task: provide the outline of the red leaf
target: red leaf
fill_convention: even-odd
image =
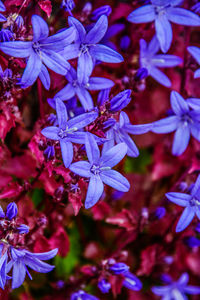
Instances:
[[[67,254],[69,250],[69,246],[70,244],[68,236],[65,230],[60,226],[55,233],[54,233],[49,242],[52,248],[57,248],[59,249],[58,253],[61,257],[65,257]]]
[[[15,197],[19,195],[19,194],[22,190],[23,188],[19,185],[16,183],[11,183],[10,185],[5,188],[4,189],[0,194],[0,199],[9,198]]]
[[[39,0],[38,5],[39,3],[40,8],[46,13],[48,17],[50,17],[52,10],[52,5],[50,0]]]
[[[135,216],[129,211],[125,209],[123,209],[122,212],[119,213],[113,217],[108,218],[107,217],[106,222],[111,224],[120,226],[121,227],[125,228],[129,231],[135,229],[137,225],[137,221]]]
[[[69,193],[69,194],[68,198],[70,203],[72,204],[74,211],[75,217],[79,212],[80,208],[83,206],[82,201],[82,196],[78,193]]]

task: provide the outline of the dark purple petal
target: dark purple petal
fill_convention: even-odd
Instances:
[[[6,219],[7,217],[10,221],[11,220],[16,217],[17,213],[18,213],[18,209],[16,203],[14,202],[12,202],[8,204],[6,211]]]

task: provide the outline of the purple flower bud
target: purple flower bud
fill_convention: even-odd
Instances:
[[[179,187],[182,192],[186,190],[187,190],[188,186],[189,185],[185,182],[181,182],[179,185]]]
[[[101,291],[103,293],[108,293],[111,287],[111,284],[105,279],[103,279],[98,282],[98,287]]]
[[[49,123],[55,126],[58,124],[57,117],[55,114],[51,113],[48,118],[49,119],[47,119]]]
[[[1,206],[0,207],[0,218],[4,218],[5,216],[5,214]]]
[[[116,124],[116,120],[112,118],[109,119],[103,123],[104,127],[104,129],[106,129],[110,127],[112,127]]]
[[[89,15],[91,13],[92,9],[92,4],[89,2],[87,2],[84,6],[82,10],[83,13],[87,15]]]
[[[135,77],[135,81],[140,81],[148,76],[148,70],[145,68],[140,68],[136,73],[134,79]]]
[[[18,15],[15,21],[15,24],[19,30],[20,29],[24,26],[24,21],[22,16],[20,15]]]
[[[140,280],[133,274],[129,272],[128,272],[124,274],[125,278],[123,282],[123,286],[129,289],[134,291],[138,291],[141,290],[142,286],[142,284]]]
[[[13,75],[12,70],[7,68],[6,70],[5,68],[4,74],[4,78],[12,78]]]
[[[112,199],[114,200],[118,200],[122,198],[124,194],[124,192],[118,191],[114,191],[112,194]]]
[[[108,89],[104,89],[99,92],[97,100],[98,106],[102,106],[108,99],[109,101],[109,97],[110,91],[111,90],[109,87]]]
[[[62,280],[58,280],[56,284],[56,286],[60,289],[61,289],[65,286],[65,282]]]
[[[6,29],[2,29],[0,32],[0,40],[1,42],[5,42],[9,41],[13,39],[13,34],[10,30]]]
[[[112,10],[110,6],[109,5],[106,5],[102,6],[93,11],[91,18],[92,21],[97,21],[99,18],[100,17],[103,15],[109,16],[111,14]]]
[[[196,3],[195,5],[191,7],[191,11],[192,10],[196,13],[200,13],[200,3]]]
[[[110,266],[109,269],[111,271],[116,275],[122,274],[127,272],[129,270],[129,266],[128,266],[124,263],[119,263],[121,262],[117,263],[116,263]]]
[[[11,220],[16,217],[17,213],[18,213],[18,209],[16,203],[12,202],[8,204],[6,213],[6,217],[10,220]]]
[[[164,217],[166,213],[166,209],[163,207],[158,207],[153,214],[153,216],[154,218],[159,220],[160,219]]]
[[[187,237],[184,239],[184,243],[188,246],[192,248],[195,247],[199,247],[200,245],[200,240],[195,237]]]
[[[195,228],[195,231],[199,233],[200,233],[200,223],[198,223]]]
[[[49,146],[44,150],[44,154],[47,159],[50,159],[54,157],[55,155],[55,151],[54,146]]]
[[[18,230],[20,234],[27,234],[29,231],[29,226],[25,225],[26,224],[21,224],[18,228],[17,226],[17,230]]]
[[[110,111],[112,112],[116,112],[120,110],[121,110],[128,105],[131,100],[131,90],[127,89],[129,90],[126,90],[120,93],[111,99],[110,104]]]
[[[161,279],[162,282],[168,284],[172,283],[172,278],[167,274],[162,274],[160,279]]]
[[[123,36],[120,41],[120,46],[123,51],[125,51],[129,48],[131,41],[129,36]]]
[[[61,7],[63,9],[71,14],[71,11],[75,8],[75,4],[73,0],[62,0]]]

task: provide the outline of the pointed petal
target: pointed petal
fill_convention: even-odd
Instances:
[[[187,285],[189,286],[184,287],[184,291],[185,293],[193,295],[200,294],[200,287],[193,286]]]
[[[66,168],[68,168],[70,165],[73,159],[73,146],[71,142],[67,142],[63,139],[61,139],[60,142],[62,156],[63,162]]]
[[[175,133],[174,138],[172,149],[172,154],[176,156],[178,156],[182,154],[186,149],[189,143],[190,137],[190,133],[189,126],[184,126],[184,124],[181,124],[178,128]]]
[[[69,16],[68,18],[68,22],[70,26],[74,26],[76,28],[77,34],[77,38],[81,41],[79,42],[83,42],[85,38],[86,32],[85,28],[83,26],[76,18]]]
[[[56,110],[58,121],[59,127],[63,129],[66,129],[66,126],[68,118],[66,107],[62,100],[61,100],[58,98],[55,99],[56,105]]]
[[[25,266],[21,260],[19,259],[20,260],[16,260],[13,266],[12,277],[12,289],[18,288],[18,287],[22,285],[25,279],[26,274],[26,270]]]
[[[118,63],[123,62],[124,59],[123,58],[119,53],[104,45],[98,44],[93,47],[92,47],[90,51],[91,55],[92,56],[96,59],[102,61],[102,62],[113,63]]]
[[[2,1],[0,1],[0,11],[2,12],[6,11],[6,8]]]
[[[94,206],[98,201],[99,200],[103,193],[104,187],[102,181],[99,176],[100,175],[92,175],[90,179],[89,186],[88,184],[88,189],[85,202],[85,208],[88,209]]]
[[[172,109],[176,115],[180,116],[184,113],[190,112],[189,111],[189,107],[187,103],[187,101],[185,101],[183,97],[177,92],[176,91],[172,91],[170,96],[170,100]]]
[[[2,22],[7,21],[6,17],[4,17],[1,13],[0,16],[0,22]],[[1,11],[2,11],[2,10],[1,9]]]
[[[98,113],[96,112],[87,112],[89,113],[84,113],[73,118],[68,121],[68,127],[71,128],[76,127],[77,129],[81,129],[88,125],[92,122],[98,117]]]
[[[191,192],[191,196],[195,196],[196,195],[200,188],[200,175],[198,175],[197,179],[193,188]]]
[[[29,255],[26,255],[25,259],[24,257],[24,262],[27,266],[36,271],[42,273],[46,273],[52,271],[54,268],[54,266],[52,266],[42,261],[41,261],[33,256]]]
[[[123,128],[127,133],[136,135],[143,134],[148,132],[153,128],[153,124],[145,124],[139,125],[125,124],[123,127]]]
[[[77,132],[70,133],[68,134],[66,139],[64,140],[69,141],[73,143],[82,144],[86,143],[85,142],[85,139],[87,132],[83,132],[75,131]]]
[[[114,86],[114,82],[112,80],[105,78],[95,77],[91,77],[89,80],[88,85],[87,83],[87,88],[90,90],[101,90],[110,88]]]
[[[188,273],[183,273],[179,279],[178,278],[178,283],[182,285],[187,285],[187,284],[189,281],[189,277]]]
[[[23,87],[24,88],[25,88],[32,85],[36,80],[40,73],[42,68],[42,62],[39,57],[36,53],[32,52],[32,53],[28,60],[27,64],[20,82]]]
[[[195,79],[200,77],[200,69],[196,70],[194,73],[194,77]]]
[[[107,131],[106,134],[106,138],[109,140],[103,144],[102,152],[102,156],[103,155],[109,150],[113,147],[114,147],[115,142],[114,139],[114,134],[113,129],[111,129]]]
[[[33,15],[31,19],[32,24],[33,28],[33,39],[34,43],[36,41],[42,40],[47,38],[49,34],[49,29],[47,24],[41,17],[37,15]]]
[[[87,34],[85,39],[85,43],[94,44],[98,43],[104,36],[108,28],[108,19],[106,15],[102,15],[98,20],[94,26]]]
[[[99,148],[95,139],[93,135],[89,133],[86,135],[85,144],[86,150],[88,159],[91,164],[92,165],[96,163],[98,163],[100,157],[100,153]]]
[[[192,55],[199,65],[200,65],[200,48],[194,46],[191,46],[187,47],[188,52]]]
[[[92,98],[90,94],[85,88],[81,86],[77,86],[76,89],[76,93],[82,105],[86,112],[87,111],[91,110],[95,107],[94,106]]]
[[[79,84],[80,83],[87,83],[91,74],[92,74],[93,68],[94,67],[93,60],[90,54],[88,53],[81,53],[81,54],[78,59],[77,76]]]
[[[157,68],[153,66],[151,66],[150,70],[147,71],[149,71],[149,75],[153,77],[155,80],[161,84],[166,87],[171,87],[171,82],[167,76],[161,71]]]
[[[159,41],[162,52],[166,53],[169,49],[171,45],[172,39],[172,29],[171,25],[168,20],[166,16],[167,15],[160,15],[162,16],[158,16],[155,20],[155,23],[156,35]]]
[[[162,296],[168,293],[170,293],[170,288],[167,286],[156,286],[152,288],[152,292],[157,295]]]
[[[103,167],[111,167],[111,168],[117,164],[123,159],[127,152],[127,147],[125,143],[121,143],[117,145],[110,149],[102,155],[101,159],[100,160],[100,166]]]
[[[129,22],[138,23],[145,23],[150,22],[154,20],[156,16],[155,14],[155,10],[153,6],[154,5],[146,5],[141,7],[140,7],[132,12],[128,17],[127,19]]]
[[[168,133],[172,132],[177,129],[179,121],[177,117],[178,116],[172,116],[165,118],[155,122],[152,124],[153,126],[151,130],[152,132],[157,133]]]
[[[152,56],[158,52],[160,48],[160,45],[156,35],[154,35],[154,36],[150,42],[149,41],[148,48],[148,53],[151,57]]]
[[[69,168],[72,172],[82,177],[90,178],[92,174],[90,171],[91,167],[90,163],[89,163],[86,161],[77,161],[79,162],[72,163]]]
[[[114,170],[109,170],[107,171],[102,171],[100,174],[100,176],[102,180],[106,185],[110,186],[115,189],[119,191],[126,192],[130,189],[130,185],[127,179],[118,172]]]
[[[31,255],[33,257],[37,258],[41,260],[47,260],[51,259],[56,256],[56,255],[58,251],[58,249],[56,248],[52,250],[47,252],[39,253],[32,253],[28,251],[26,251],[26,253]]]
[[[191,124],[190,125],[191,135],[196,139],[199,141],[200,141],[200,124],[199,122],[195,122]]]
[[[175,23],[180,25],[193,26],[200,26],[200,20],[199,16],[192,12],[183,8],[177,7],[170,7],[166,10],[168,20]]]
[[[151,61],[153,65],[155,65],[157,67],[173,67],[178,65],[182,63],[182,59],[177,56],[173,55],[161,54],[157,55],[154,55]]]
[[[176,232],[180,232],[184,230],[191,222],[193,219],[195,215],[195,213],[192,207],[190,206],[189,206],[185,208],[180,218],[176,227]]]
[[[190,199],[191,201],[192,196],[184,193],[180,193],[170,192],[168,193],[167,193],[164,195],[168,198],[167,199],[176,204],[180,206],[186,207],[189,203]]]
[[[79,55],[80,49],[80,45],[78,44],[73,44],[66,46],[63,52],[62,53],[63,57],[67,60],[73,59],[78,57]]]
[[[76,36],[76,32],[74,27],[70,27],[70,28],[63,30],[47,38],[43,41],[40,42],[42,46],[48,50],[52,50],[57,52],[61,51],[67,46],[73,42]]]
[[[186,100],[188,105],[193,109],[196,110],[196,109],[199,110],[200,108],[200,98],[189,98]]]
[[[70,65],[69,64],[61,55],[50,50],[48,51],[47,52],[46,50],[41,52],[41,56],[44,63],[48,68],[52,70],[56,73],[63,75],[66,75],[67,71],[70,69]]]
[[[58,135],[59,129],[59,128],[54,126],[50,126],[48,127],[47,127],[43,129],[42,129],[41,133],[47,138],[54,140],[58,140],[60,139]]]
[[[75,93],[75,91],[72,85],[73,84],[68,83],[70,84],[68,84],[56,94],[54,98],[58,98],[62,100],[62,101],[70,99],[73,97],[74,97]]]
[[[32,47],[32,42],[13,41],[8,41],[10,42],[6,42],[0,43],[0,50],[7,54],[11,56],[22,58],[29,57],[33,50]]]
[[[120,137],[120,138],[122,141],[123,142],[127,145],[127,155],[131,157],[135,157],[139,156],[139,151],[136,145],[129,135],[125,132],[123,132]]]
[[[39,77],[42,83],[46,90],[49,90],[51,81],[50,80],[50,76],[48,71],[46,67],[42,64],[41,70],[39,74]]]

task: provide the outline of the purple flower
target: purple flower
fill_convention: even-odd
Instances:
[[[122,142],[126,144],[128,149],[127,151],[127,155],[132,157],[136,157],[139,155],[139,151],[137,147],[132,139],[129,135],[130,134],[136,134],[134,135],[142,134],[147,132],[152,129],[152,124],[136,125],[132,125],[126,113],[121,111],[120,115],[120,119],[117,123],[115,119],[109,119],[108,121],[104,122],[104,128],[112,127],[106,132],[106,137],[109,141],[105,143],[103,147],[103,153],[114,146],[116,144],[122,143]]]
[[[98,298],[83,291],[84,290],[79,290],[79,291],[72,294],[70,300],[98,300]]]
[[[100,17],[103,15],[109,16],[111,14],[112,10],[110,6],[111,5],[105,5],[103,6],[102,6],[96,9],[92,12],[91,19],[93,21],[97,21],[99,18]]]
[[[134,291],[138,291],[142,289],[142,284],[140,280],[133,274],[129,272],[125,272],[127,273],[123,274],[125,278],[123,282],[123,286],[129,289]]]
[[[0,11],[3,12],[6,10],[6,9],[3,3],[2,2],[1,0],[0,2]],[[7,20],[1,13],[0,16],[0,22],[3,22]]]
[[[118,94],[110,100],[110,111],[112,112],[116,112],[120,110],[121,110],[128,105],[131,100],[131,92],[133,91],[129,90],[124,90],[126,91],[123,91]]]
[[[115,275],[119,275],[125,273],[129,270],[129,266],[128,266],[124,263],[118,262],[120,263],[116,263],[110,266],[109,269],[109,270],[115,274]]]
[[[188,52],[192,55],[199,65],[200,65],[200,48],[193,46],[191,46],[187,48]],[[200,68],[196,70],[194,74],[194,78],[199,78],[200,76]]]
[[[77,73],[73,67],[72,66],[66,76],[66,80],[67,79],[69,83],[60,91],[56,94],[54,98],[59,98],[64,101],[64,100],[68,100],[77,95],[85,111],[93,109],[94,107],[93,101],[91,96],[88,90],[102,90],[110,88],[114,86],[114,82],[109,79],[105,78],[95,77],[91,77],[87,83],[83,83],[79,82],[79,80],[77,76]]]
[[[159,44],[157,39],[155,35],[154,37],[148,45],[145,40],[141,39],[140,42],[140,68],[144,68],[148,71],[148,75],[152,77],[161,84],[167,87],[171,87],[171,82],[167,76],[161,71],[159,70],[160,66],[162,68],[167,68],[176,66],[180,64],[181,64],[182,60],[178,56],[162,54],[156,54],[159,50]]]
[[[98,282],[98,287],[101,291],[103,293],[108,293],[111,288],[111,284],[104,278],[102,279]]]
[[[162,297],[163,300],[172,299],[177,300],[184,299],[188,299],[186,295],[184,294],[189,294],[193,295],[200,294],[200,287],[199,287],[188,285],[189,277],[190,276],[186,273],[183,273],[180,278],[176,281],[169,283],[169,285],[165,286],[156,286],[152,288],[152,292],[157,295]]]
[[[197,100],[193,98],[191,99],[184,100],[180,94],[172,90],[170,100],[172,109],[174,114],[173,115],[158,121],[154,122],[153,125],[152,131],[156,133],[169,133],[175,131],[174,139],[172,149],[172,153],[177,156],[181,155],[186,149],[189,143],[190,135],[191,135],[200,142],[200,106],[198,106],[198,100],[196,105],[193,103]]]
[[[16,217],[17,213],[18,213],[18,209],[16,203],[14,202],[12,202],[8,204],[6,212],[6,219],[7,217],[10,221],[11,220]]]
[[[131,13],[128,17],[128,21],[135,23],[145,23],[155,21],[155,25],[156,35],[158,39],[162,52],[167,52],[171,45],[173,36],[172,29],[170,22],[172,22],[180,25],[193,26],[200,26],[200,20],[199,16],[192,12],[183,8],[177,7],[183,0],[151,0],[151,4],[140,7]]]
[[[76,19],[72,17],[68,18],[69,25],[75,27],[77,33],[77,37],[74,44],[68,46],[64,48],[63,56],[67,59],[73,59],[78,57],[77,75],[79,83],[87,83],[92,72],[96,60],[111,63],[119,63],[123,61],[123,58],[120,54],[106,46],[99,43],[104,36],[107,30],[108,26],[108,21],[107,17],[103,14],[89,32],[87,32],[81,23]]]
[[[63,102],[58,98],[56,100],[56,109],[59,127],[54,126],[46,127],[40,132],[46,137],[53,140],[58,140],[60,143],[63,161],[66,168],[68,168],[71,163],[73,159],[73,147],[72,143],[84,144],[85,140],[86,132],[79,131],[96,119],[98,115],[96,112],[85,113],[68,120],[68,116],[66,108]]]
[[[5,42],[0,44],[0,49],[7,54],[16,57],[24,58],[28,58],[27,64],[20,82],[23,88],[30,86],[35,82],[38,76],[47,90],[50,86],[50,77],[47,69],[45,65],[52,70],[57,73],[65,76],[70,67],[69,63],[59,54],[56,52],[63,50],[65,46],[69,44],[74,40],[75,36],[75,31],[73,27],[63,30],[56,34],[52,36],[48,37],[49,31],[47,23],[40,17],[36,15],[32,15],[33,41],[17,41]]]
[[[138,81],[139,81],[147,77],[148,75],[148,70],[147,69],[142,67],[143,68],[139,68],[139,69],[136,73],[134,77],[135,80]]]
[[[200,175],[199,175],[192,190],[191,190],[190,194],[182,193],[171,192],[166,194],[166,197],[172,202],[180,206],[185,207],[185,208],[180,218],[176,227],[176,232],[179,232],[184,230],[191,222],[195,216],[195,214],[200,221]]]
[[[89,162],[85,161],[81,161],[73,163],[70,167],[70,170],[76,174],[82,177],[90,178],[85,204],[86,209],[90,208],[96,204],[102,195],[104,190],[104,186],[103,183],[108,185],[117,190],[125,192],[129,191],[130,185],[126,178],[117,171],[110,169],[123,159],[126,154],[127,150],[127,146],[123,143],[121,143],[116,146],[105,152],[100,157],[100,151],[96,142],[94,136],[88,133],[86,136],[85,144],[87,155]]]

